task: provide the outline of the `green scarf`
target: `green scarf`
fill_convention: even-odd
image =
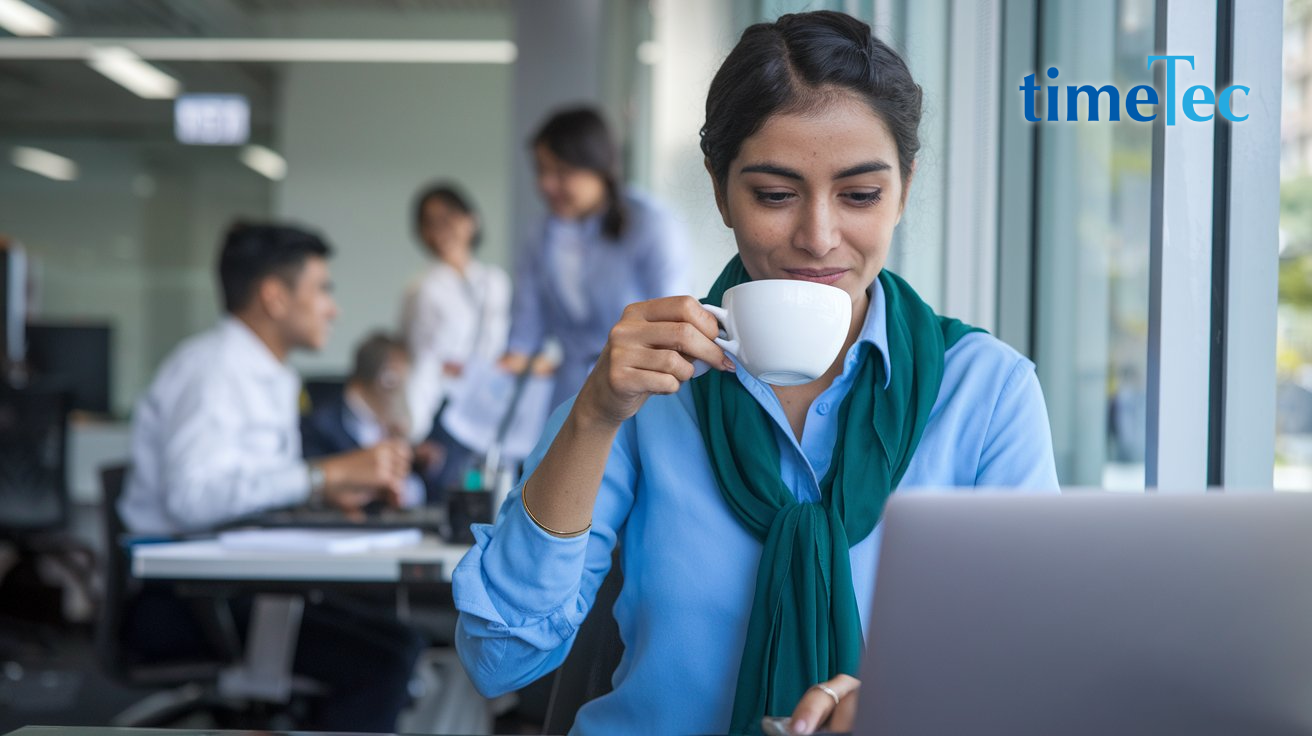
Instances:
[[[937,316],[902,279],[885,269],[879,277],[885,296],[891,381],[886,389],[884,363],[868,343],[861,343],[857,375],[837,414],[840,430],[827,474],[820,484],[820,503],[799,503],[780,477],[780,452],[772,420],[733,374],[712,370],[691,382],[702,435],[724,499],[743,526],[763,544],[731,721],[732,734],[757,734],[762,716],[789,716],[808,687],[842,673],[857,676],[863,638],[850,567],[849,548],[866,537],[877,525],[888,497],[900,481],[919,442],[942,383],[945,351],[964,335],[977,330],[957,320]],[[704,302],[719,306],[726,289],[751,280],[736,255],[718,278]]]

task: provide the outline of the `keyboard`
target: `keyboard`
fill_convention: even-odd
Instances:
[[[240,526],[324,528],[368,528],[381,529],[414,528],[446,536],[450,534],[447,510],[441,507],[423,506],[405,509],[385,508],[366,512],[365,518],[360,521],[349,519],[339,510],[319,508],[297,508],[274,510],[241,519]]]

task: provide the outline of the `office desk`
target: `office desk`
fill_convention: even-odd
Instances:
[[[450,514],[445,506],[422,506],[407,508],[384,508],[366,511],[363,520],[353,520],[335,508],[297,507],[270,510],[239,520],[230,527],[250,526],[266,528],[383,529],[416,528],[428,534],[434,534],[450,538]]]
[[[352,590],[363,586],[395,591],[398,613],[403,619],[409,616],[409,595],[412,588],[449,588],[452,572],[469,547],[444,542],[427,536],[419,544],[351,553],[233,550],[212,539],[134,545],[131,550],[133,576],[142,580],[171,583],[180,595],[226,597],[255,593],[243,659],[220,674],[219,691],[229,697],[279,703],[289,702],[293,688],[292,666],[304,603],[304,595],[314,591]]]
[[[362,736],[358,734],[349,734],[329,732],[258,731],[192,729],[160,729],[96,727],[28,726],[13,731],[3,736]],[[815,736],[850,736],[850,734],[833,734],[819,733]],[[459,736],[458,734],[444,733],[437,736]],[[385,736],[396,736],[394,733]]]
[[[137,545],[132,548],[132,574],[139,579],[195,583],[227,583],[272,584],[295,588],[358,584],[397,585],[450,584],[453,569],[470,547],[443,542],[434,537],[426,537],[419,544],[357,553],[329,554],[283,551],[236,551],[225,548],[216,540],[198,540]]]

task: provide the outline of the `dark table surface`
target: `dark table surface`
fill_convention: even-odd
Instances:
[[[3,736],[238,736],[346,736],[346,734],[335,734],[333,732],[257,731],[195,729],[157,729],[94,727],[27,726],[13,731]],[[846,734],[817,734],[817,736],[851,736]],[[441,736],[459,736],[449,734]]]
[[[4,736],[233,736],[311,736],[347,736],[343,734],[335,734],[331,732],[287,732],[193,729],[160,729],[96,727],[74,726],[69,727],[53,726],[28,726],[13,731]]]

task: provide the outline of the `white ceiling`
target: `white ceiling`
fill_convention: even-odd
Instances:
[[[384,14],[453,11],[507,6],[509,0],[25,0],[60,20],[62,27],[61,36],[239,36],[260,35],[267,16],[341,11],[366,12]]]
[[[473,13],[508,13],[512,0],[25,0],[60,21],[60,38],[340,38],[352,32],[366,38],[434,38],[433,29],[443,29],[442,19]],[[0,135],[6,138],[43,137],[171,138],[171,101],[142,100],[76,60],[0,59]],[[252,103],[252,133],[258,138],[269,132],[282,64],[245,62],[157,61],[153,63],[181,80],[188,91],[233,92],[246,95]],[[12,38],[0,29],[0,47]]]

